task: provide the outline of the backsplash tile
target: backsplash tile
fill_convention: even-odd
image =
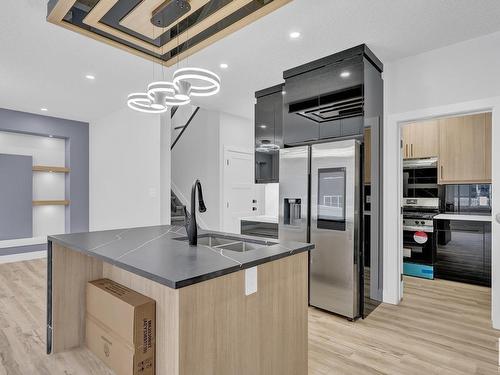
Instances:
[[[491,184],[466,184],[464,185],[446,185],[444,193],[445,193],[444,202],[445,206],[444,208],[445,212],[464,212],[491,213]]]

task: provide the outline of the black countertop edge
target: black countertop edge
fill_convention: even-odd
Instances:
[[[107,263],[158,283],[174,289],[178,289],[192,285],[215,278],[236,272],[290,256],[304,252],[314,250],[314,244],[308,244],[293,250],[251,261],[230,267],[178,281],[173,281],[159,276],[138,268],[129,265],[97,253],[92,253],[87,250],[83,249],[59,239],[48,236],[48,242],[55,242],[60,244],[67,248],[103,261]],[[236,235],[226,234],[227,238],[239,237],[242,238],[254,238],[253,236],[241,235]],[[224,235],[220,232],[203,231],[199,234],[210,233],[216,233]],[[277,243],[271,246],[279,246],[279,243]],[[270,240],[267,242],[275,242]]]

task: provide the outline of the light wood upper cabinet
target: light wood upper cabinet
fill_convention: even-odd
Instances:
[[[371,184],[371,128],[365,128],[364,133],[364,184],[367,185]]]
[[[438,120],[429,120],[416,123],[412,123],[403,127],[403,155],[405,159],[437,157],[439,154],[439,127]]]
[[[491,113],[484,113],[465,116],[441,119],[439,121],[439,184],[445,184],[474,183],[491,183]]]
[[[404,126],[403,126],[402,130],[403,148],[403,158],[406,159],[411,158],[410,148],[411,138],[411,127],[415,124],[409,124]]]

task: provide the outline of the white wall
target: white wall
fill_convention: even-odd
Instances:
[[[223,227],[223,220],[224,184],[224,149],[231,149],[250,153],[254,153],[254,127],[253,120],[240,117],[225,113],[200,109],[174,148],[172,154],[172,189],[184,204],[189,203],[191,187],[195,179],[199,178],[202,183],[204,197],[207,208],[207,213],[197,213],[198,222],[200,226],[206,229],[219,230]],[[256,185],[255,187],[258,204],[258,210],[256,214],[264,213],[264,186]],[[178,110],[173,119],[176,125],[184,124],[189,115]],[[182,120],[175,119],[179,116]]]
[[[493,110],[493,213],[500,212],[500,150],[496,145],[500,144],[500,76],[497,71],[500,64],[500,49],[495,47],[500,44],[500,32],[411,57],[386,65],[384,70],[385,92],[384,172],[384,302],[399,303],[399,275],[400,227],[399,176],[401,168],[399,156],[399,123],[406,121],[481,110]],[[494,326],[500,328],[500,238],[500,229],[498,224],[493,224],[493,265],[492,314]]]
[[[197,213],[198,224],[204,228],[214,230],[219,229],[220,206],[220,199],[219,194],[220,190],[219,135],[219,113],[217,112],[200,109],[177,143],[172,151],[172,189],[183,203],[187,205],[189,211],[191,187],[194,181],[199,178],[202,184],[204,198],[207,209],[206,213]]]
[[[170,143],[170,125],[169,116],[152,115],[133,111],[126,107],[90,124],[90,230],[98,230],[153,225],[168,222],[170,212],[161,212],[169,209],[169,205],[164,204],[166,194],[170,195],[170,179],[169,174],[170,156],[170,148],[164,145]]]
[[[254,147],[254,124],[252,120],[236,116],[222,112],[220,112],[220,144],[222,149],[225,147],[237,147],[253,153]]]
[[[279,217],[279,183],[270,183],[265,185],[265,216]]]
[[[411,57],[403,59],[391,64],[386,64],[384,68],[386,115],[405,112],[412,110],[462,102],[485,98],[500,96],[500,75],[498,71],[500,59],[500,33],[496,33]]]
[[[254,120],[241,117],[222,112],[220,112],[220,160],[221,166],[224,162],[224,149],[232,149],[251,153],[254,161],[255,137],[255,131]],[[261,184],[254,184],[255,196],[257,200],[257,211],[251,213],[257,215],[265,214],[266,206],[266,202],[265,185]],[[221,170],[221,183],[223,187],[223,170]],[[225,200],[221,195],[221,203]],[[254,175],[253,166],[252,168],[252,175]],[[221,189],[222,195],[224,193]],[[221,219],[221,226],[222,224],[222,217]]]
[[[65,167],[65,140],[61,139],[7,132],[0,132],[0,153],[32,156],[34,165],[57,166]],[[65,232],[65,206],[33,206],[33,238],[38,238],[40,242],[45,242],[47,235],[61,234]],[[65,174],[61,173],[33,172],[33,200],[61,200],[65,199]],[[13,241],[8,242],[14,246]]]

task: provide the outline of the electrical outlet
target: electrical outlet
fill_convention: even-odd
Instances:
[[[248,296],[257,292],[258,287],[257,272],[257,267],[251,267],[253,268],[246,269],[245,272],[245,295]]]
[[[149,197],[151,198],[155,198],[157,194],[156,188],[149,188]]]

